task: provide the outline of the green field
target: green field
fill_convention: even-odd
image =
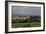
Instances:
[[[16,28],[27,27],[40,27],[41,25],[41,24],[40,20],[26,20],[28,21],[24,20],[25,21],[21,20],[15,20],[15,22],[12,22],[12,28]]]
[[[41,27],[40,22],[34,22],[32,23],[16,23],[12,24],[12,28],[24,27],[40,27],[40,25]]]

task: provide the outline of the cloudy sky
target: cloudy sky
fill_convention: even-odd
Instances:
[[[17,15],[22,16],[29,16],[27,15],[32,16],[30,15],[34,16],[37,16],[41,14],[41,8],[40,7],[36,7],[26,6],[12,6],[12,15],[15,16]]]

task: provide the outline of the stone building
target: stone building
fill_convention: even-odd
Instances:
[[[30,18],[29,16],[16,16],[12,18],[15,19],[25,19],[23,20],[27,19],[31,19]]]

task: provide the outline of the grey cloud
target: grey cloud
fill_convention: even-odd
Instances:
[[[36,16],[41,14],[41,7],[37,7],[25,6],[13,6],[12,9],[12,15],[14,16],[19,15],[23,15],[21,16],[26,15],[24,16],[29,15],[30,16],[31,15],[35,16],[36,14]]]

